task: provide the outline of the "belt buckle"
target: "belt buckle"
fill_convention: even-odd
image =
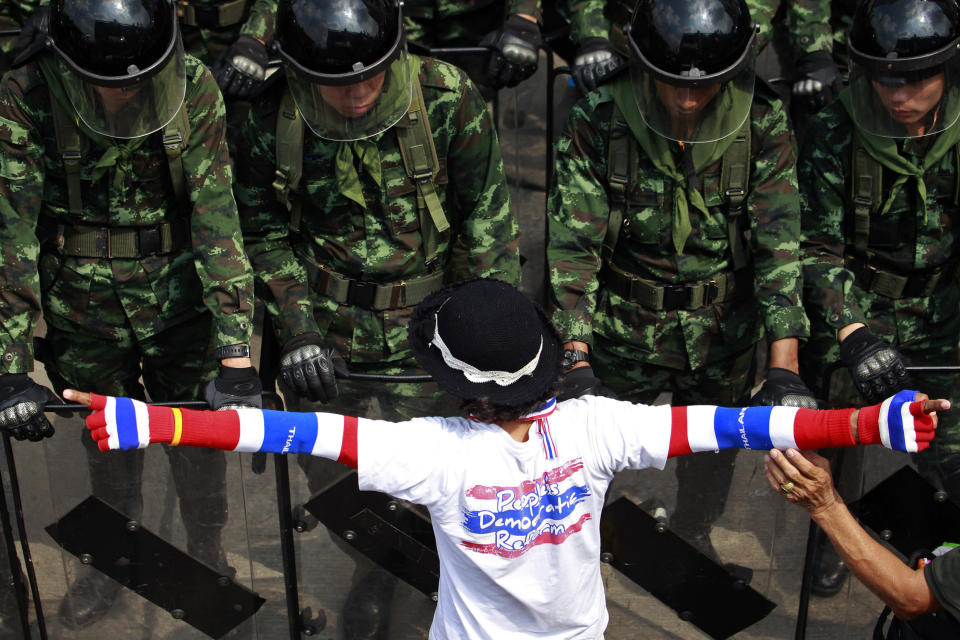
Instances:
[[[355,280],[351,282],[348,294],[348,304],[360,307],[368,310],[372,310],[378,285],[372,282]]]
[[[669,311],[688,306],[690,298],[689,285],[681,284],[663,285],[663,293],[662,310]]]
[[[705,287],[703,306],[711,305],[720,295],[719,286],[716,280],[710,280],[703,283]]]
[[[111,252],[110,233],[110,227],[100,227],[95,242],[96,250],[101,254],[102,257],[108,258],[112,258]]]
[[[162,253],[162,240],[161,229],[158,224],[153,226],[140,228],[138,235],[138,248],[142,257],[158,255]]]

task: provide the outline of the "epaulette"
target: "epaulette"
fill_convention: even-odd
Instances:
[[[420,78],[421,86],[450,91],[460,91],[464,83],[468,81],[468,75],[456,66],[438,59],[429,57],[421,57],[422,65],[420,72]]]

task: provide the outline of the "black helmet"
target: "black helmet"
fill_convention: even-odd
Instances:
[[[753,92],[754,78],[753,65],[756,30],[750,19],[750,12],[744,0],[639,0],[627,31],[631,55],[635,94],[641,113],[649,126],[663,136],[688,142],[708,142],[730,135],[738,129],[748,114]],[[699,126],[709,117],[711,109],[696,112],[696,132],[688,124],[678,129],[676,116],[664,112],[663,91],[655,86],[659,82],[700,95],[712,87],[721,86],[713,94],[712,109],[732,109],[733,113],[724,113],[708,127]]]
[[[377,134],[396,123],[408,111],[412,89],[399,0],[280,0],[278,4],[275,49],[283,60],[291,93],[305,121],[318,136],[334,140],[354,140]],[[368,93],[351,105],[345,91],[363,83],[375,90],[376,104],[370,104]]]
[[[185,59],[174,6],[171,0],[52,0],[50,7],[49,45],[55,54],[62,71],[61,79],[70,101],[85,124],[97,133],[118,138],[140,137],[162,128],[175,116],[183,101],[186,81]]]
[[[943,74],[943,96],[946,108],[930,109],[928,121],[921,124],[922,136],[942,131],[956,122],[957,109],[953,99],[960,44],[960,9],[955,0],[866,0],[858,6],[848,38],[852,115],[859,126],[869,132],[886,137],[914,137],[904,126],[904,118],[890,111],[891,103],[883,104],[883,99],[887,93],[898,88],[934,80],[939,83],[939,75]]]

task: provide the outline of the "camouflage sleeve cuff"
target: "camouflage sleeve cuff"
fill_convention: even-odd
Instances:
[[[564,342],[573,341],[580,341],[588,344],[592,344],[592,333],[591,324],[588,318],[581,312],[575,311],[555,310],[552,319],[560,334],[561,338]]]
[[[273,43],[275,31],[275,22],[276,2],[273,0],[257,0],[250,12],[247,20],[241,29],[240,34],[254,37],[261,40],[268,47]]]
[[[20,344],[9,344],[4,349],[0,358],[0,372],[7,374],[30,373],[34,367],[34,360],[31,348],[26,345]]]
[[[525,14],[534,16],[539,24],[542,24],[542,13],[540,0],[511,0],[507,5],[507,15],[520,14]]]
[[[214,348],[239,344],[250,344],[253,332],[253,327],[252,318],[243,313],[222,315],[217,318],[217,331],[214,338]]]
[[[609,40],[611,37],[611,26],[607,21],[603,15],[603,9],[602,4],[596,7],[591,6],[587,8],[582,12],[578,12],[572,17],[570,35],[570,39],[575,43],[579,43],[588,38],[601,38]]]
[[[802,307],[796,306],[772,309],[766,313],[765,326],[768,340],[772,341],[791,337],[804,338],[809,337],[810,333],[809,321]]]

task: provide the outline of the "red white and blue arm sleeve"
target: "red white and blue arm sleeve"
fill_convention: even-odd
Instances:
[[[355,467],[357,463],[357,440],[358,418],[328,413],[300,413],[253,409],[218,411],[198,411],[149,405],[126,397],[112,397],[92,394],[92,412],[85,421],[101,451],[141,448],[155,442],[211,448],[242,452],[304,453],[327,458]]]

